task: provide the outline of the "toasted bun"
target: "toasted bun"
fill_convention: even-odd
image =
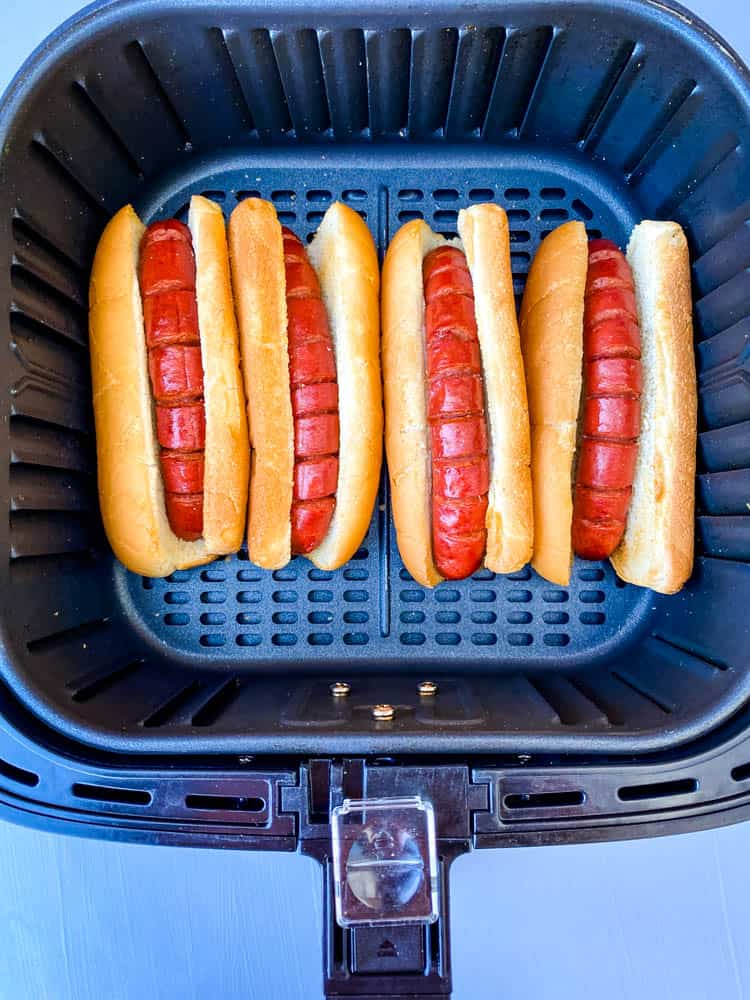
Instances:
[[[382,284],[382,339],[385,404],[385,438],[393,514],[400,554],[405,566],[415,580],[424,586],[433,587],[442,580],[434,563],[431,538],[431,473],[425,387],[424,306],[422,264],[424,255],[446,241],[435,233],[421,219],[404,224],[389,245],[384,261]]]
[[[251,560],[265,569],[279,569],[291,558],[291,512],[294,459],[294,433],[290,391],[283,249],[281,227],[272,203],[249,197],[234,208],[229,223],[229,241],[232,277],[239,324],[243,372],[248,405],[249,436],[252,449],[248,530],[248,552]]]
[[[357,213],[337,201],[327,211],[309,249],[310,260],[318,275],[334,342],[339,396],[339,421],[340,431],[339,468],[335,511],[324,541],[308,556],[315,565],[326,570],[336,569],[349,560],[362,542],[370,522],[378,488],[382,459],[383,416],[379,350],[379,270],[376,249],[368,228]]]
[[[459,212],[458,227],[472,279],[485,389],[485,402],[489,439],[490,487],[486,520],[487,534],[486,567],[494,572],[511,573],[523,567],[531,559],[533,542],[533,521],[530,455],[529,415],[511,273],[509,228],[506,214],[500,206],[484,203]]]
[[[626,256],[633,272],[641,332],[643,383],[640,440],[631,502],[623,540],[610,558],[617,573],[624,580],[666,594],[676,593],[692,573],[694,542],[694,484],[696,456],[697,389],[693,341],[689,259],[687,243],[681,227],[675,222],[644,221],[633,230]]]
[[[578,420],[582,387],[584,299],[588,264],[588,247],[585,226],[574,220],[561,226],[548,235],[539,248],[528,275],[520,316],[521,345],[524,359],[531,428],[531,462],[534,516],[534,548],[532,565],[541,576],[560,585],[568,585],[573,555],[571,533],[573,508],[572,491]]]
[[[215,203],[201,196],[191,198],[188,223],[191,231],[196,259],[196,290],[204,376],[204,393],[206,417],[203,538],[208,549],[217,554],[229,554],[239,550],[244,535],[249,473],[249,450],[244,395],[239,364],[238,334],[231,288],[226,230],[222,211]]]
[[[117,558],[131,571],[145,576],[162,577],[178,570],[208,562],[215,557],[207,548],[204,539],[189,543],[174,536],[167,519],[147,360],[147,353],[137,272],[140,242],[145,228],[130,205],[125,206],[110,220],[98,244],[91,273],[89,327],[100,505],[106,535]]]

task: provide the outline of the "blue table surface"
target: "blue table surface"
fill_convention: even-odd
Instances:
[[[47,835],[0,822],[0,1000],[255,1000],[314,1000],[321,997],[322,899],[318,867],[300,856],[142,847]],[[455,1000],[502,997],[511,1000],[576,1000],[583,995],[614,1000],[737,1000],[750,995],[750,824],[697,834],[612,844],[476,852],[460,859],[453,869],[451,903]],[[5,0],[0,38],[0,89],[4,88],[23,58],[54,26],[81,6],[74,0]],[[746,0],[693,0],[690,6],[716,28],[750,61],[750,19]]]

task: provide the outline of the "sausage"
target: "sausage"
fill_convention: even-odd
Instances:
[[[584,315],[584,386],[582,432],[575,486],[572,534],[574,552],[585,559],[607,559],[622,539],[631,496],[638,448],[641,388],[640,335],[632,274],[624,256],[611,240],[590,240]]]
[[[339,434],[338,391],[332,338],[318,279],[301,242],[286,226],[282,230],[284,255],[291,398],[294,423],[294,480],[291,513],[291,547],[294,554],[308,554],[321,543],[327,532],[334,512],[338,473]]]
[[[480,354],[471,277],[464,254],[455,247],[443,246],[429,253],[423,263],[426,351],[427,404],[432,464],[432,538],[435,563],[442,576],[448,579],[460,579],[470,575],[481,566],[486,546],[486,518],[489,484],[488,444]]]
[[[205,409],[203,391],[203,371],[197,312],[195,260],[190,229],[176,220],[168,220],[148,226],[141,242],[139,272],[150,381],[155,402],[157,439],[160,446],[160,460],[168,521],[175,535],[189,541],[200,538],[203,531],[203,492],[205,433]]]

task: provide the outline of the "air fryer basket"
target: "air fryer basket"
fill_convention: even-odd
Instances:
[[[446,925],[447,869],[453,856],[473,846],[650,834],[750,816],[750,75],[726,44],[685,11],[662,2],[550,0],[355,7],[347,3],[113,0],[74,18],[33,54],[0,106],[0,299],[7,311],[10,350],[2,367],[5,405],[0,431],[7,516],[0,530],[0,770],[0,807],[27,822],[106,837],[303,851],[321,859],[330,886],[330,809],[344,798],[424,795],[435,807],[442,884],[440,921],[429,930],[392,929],[384,956],[377,936],[338,928],[327,910],[326,987],[328,994],[444,995],[451,989]],[[113,561],[101,531],[96,498],[86,322],[87,277],[95,244],[110,213],[131,199],[144,219],[183,214],[192,193],[205,193],[229,212],[238,199],[257,193],[275,202],[282,221],[309,237],[333,198],[341,198],[363,214],[382,252],[400,223],[421,216],[440,232],[453,233],[461,205],[493,199],[509,211],[515,291],[520,295],[531,256],[547,231],[569,217],[622,243],[641,217],[676,218],[685,227],[692,252],[700,403],[697,557],[693,579],[679,596],[666,598],[620,583],[606,564],[576,563],[570,588],[553,587],[527,569],[504,579],[487,573],[428,592],[409,579],[397,554],[385,480],[367,539],[348,567],[329,575],[299,559],[274,575],[257,570],[244,554],[156,582],[135,577]],[[374,720],[371,707],[382,701],[395,707],[393,721]],[[416,683],[429,676],[439,684],[435,697],[419,696]],[[350,696],[333,698],[328,685],[348,681]],[[413,964],[393,967],[393,948]]]
[[[750,599],[747,318],[750,301],[747,144],[750,127],[747,78],[730,53],[659,5],[513,3],[415,13],[409,6],[367,13],[331,6],[136,3],[110,3],[74,23],[33,59],[6,96],[2,117],[2,296],[8,308],[10,353],[3,371],[8,406],[1,436],[9,458],[2,559],[4,682],[38,717],[73,739],[116,751],[270,751],[395,752],[538,749],[616,752],[674,746],[708,730],[735,711],[748,695],[748,620],[740,610]],[[517,292],[540,238],[562,220],[573,217],[622,243],[640,217],[675,217],[688,231],[694,263],[701,410],[699,551],[694,578],[679,597],[665,598],[619,583],[608,565],[578,563],[569,589],[554,588],[527,569],[504,579],[483,571],[467,582],[427,591],[413,584],[398,558],[385,483],[365,545],[345,569],[330,575],[299,559],[275,574],[262,573],[241,555],[153,583],[127,573],[114,561],[101,534],[95,493],[86,327],[86,280],[95,243],[111,211],[131,199],[144,218],[183,214],[191,193],[204,192],[227,209],[254,192],[275,201],[282,220],[309,236],[333,197],[360,210],[382,250],[401,222],[423,216],[439,231],[453,232],[461,204],[494,199],[509,211]],[[415,695],[415,682],[427,673],[441,679],[441,698],[427,706]],[[367,707],[380,700],[398,705],[393,724],[373,722]],[[327,683],[341,676],[355,686],[354,698],[332,701]]]

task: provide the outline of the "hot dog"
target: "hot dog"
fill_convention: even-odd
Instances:
[[[617,572],[628,581],[668,594],[680,589],[692,571],[696,405],[688,252],[684,234],[676,223],[644,222],[635,228],[625,257],[612,241],[599,239],[587,242],[584,224],[570,221],[553,232],[543,241],[529,272],[520,319],[530,410],[535,519],[533,567],[551,582],[568,585],[573,554],[588,559],[610,558]]]
[[[284,255],[290,381],[294,427],[294,484],[291,511],[291,548],[293,554],[306,554],[316,549],[327,533],[334,510],[338,471],[339,428],[338,423],[338,392],[334,352],[325,306],[322,301],[319,281],[300,240],[286,227],[282,227]]]
[[[401,558],[414,579],[426,586],[469,576],[483,565],[495,572],[514,572],[530,559],[532,536],[528,410],[513,296],[507,218],[498,205],[478,205],[458,213],[459,242],[449,243],[419,219],[401,227],[388,248],[383,271],[383,358],[386,422],[386,444],[394,519]]]
[[[431,251],[423,261],[428,409],[432,463],[432,542],[437,570],[446,578],[461,578],[471,575],[481,564],[486,546],[485,518],[489,485],[489,468],[482,374],[471,278],[463,252],[456,247],[444,246]]]
[[[203,374],[195,286],[195,260],[190,229],[176,220],[152,223],[145,231],[141,244],[139,275],[152,392],[156,403],[157,439],[161,448],[160,458],[168,519],[173,532],[180,538],[188,541],[200,538],[203,527],[203,492],[205,429],[205,407],[203,395]]]
[[[587,278],[584,305],[583,348],[584,364],[582,436],[579,450],[572,524],[573,551],[583,558],[597,560],[609,557],[620,542],[623,533],[632,490],[640,427],[641,370],[640,361],[640,335],[632,274],[624,256],[612,241],[598,239],[589,242]]]
[[[192,198],[188,226],[176,220],[157,221],[145,229],[130,205],[120,210],[106,227],[96,252],[90,286],[90,336],[100,500],[105,529],[115,554],[128,568],[145,576],[162,576],[236,550],[242,542],[249,470],[247,430],[239,368],[238,337],[232,301],[226,235],[221,210],[203,197]]]
[[[238,204],[229,221],[229,240],[253,452],[248,525],[249,558],[264,568],[281,569],[293,555],[304,554],[322,569],[335,569],[353,556],[367,532],[376,496],[381,464],[382,411],[379,356],[378,266],[374,243],[364,222],[353,210],[337,202],[329,208],[308,251],[292,231],[281,226],[272,203],[251,197]]]

